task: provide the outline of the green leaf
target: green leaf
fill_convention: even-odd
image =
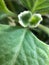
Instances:
[[[49,0],[21,0],[22,4],[28,9],[32,11],[33,13],[36,12],[43,14],[46,14],[47,13],[48,15],[49,11]]]
[[[25,12],[21,12],[18,16],[19,21],[17,22],[19,22],[21,26],[26,27],[34,28],[35,27],[39,26],[40,22],[43,20],[41,14],[32,14],[32,12],[28,11],[23,11]]]
[[[0,20],[2,20],[2,19],[7,17],[7,13],[6,15],[1,9],[0,11]]]
[[[34,4],[34,2],[33,4],[34,0],[19,0],[22,4],[24,6],[28,9],[31,10]]]
[[[38,27],[42,20],[43,20],[41,14],[33,14],[29,21],[30,22],[30,26],[31,28]]]
[[[10,28],[10,27],[6,26],[6,28],[3,29],[4,26],[0,26],[0,65],[14,65],[16,61],[16,59],[20,51],[20,49],[22,45],[22,42],[25,34],[25,30],[19,29],[17,31],[16,28],[11,28],[11,29],[8,29],[8,28]],[[6,30],[7,29],[7,30]]]
[[[1,10],[5,13],[9,14],[9,12],[10,12],[6,6],[5,2],[3,1],[5,0],[0,0],[0,10]]]
[[[14,28],[16,27],[10,28],[10,26],[6,26],[6,28],[5,29],[1,29],[4,27],[0,26],[1,30],[0,28],[0,65],[49,65],[49,46],[42,42],[38,39],[37,38],[36,36],[27,29],[18,27]]]
[[[48,45],[47,45],[38,39],[36,38],[38,37],[34,37],[36,36],[29,31],[27,31],[25,35],[25,37],[23,41],[22,47],[19,55],[16,61],[16,64],[14,65],[49,65],[49,49]]]
[[[7,15],[4,11],[4,8],[2,8],[1,3],[0,1],[0,20],[6,17],[7,17]]]
[[[28,27],[30,23],[29,20],[31,18],[32,14],[30,11],[23,11],[25,12],[21,12],[18,16],[19,21],[17,22],[19,22],[21,26],[26,27]]]
[[[48,14],[49,12],[49,0],[36,0],[33,8],[32,7],[32,12],[35,12],[33,11],[38,12],[42,14]]]
[[[9,28],[11,27],[8,25],[0,24],[0,32]]]
[[[4,1],[5,0],[0,0],[0,12],[4,13],[3,14],[3,15],[7,15],[13,17],[17,17],[17,14],[14,13],[9,10],[6,5]]]

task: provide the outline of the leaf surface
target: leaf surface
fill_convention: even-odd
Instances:
[[[16,61],[16,64],[14,65],[49,65],[49,48],[47,44],[46,46],[46,44],[42,42],[33,35],[35,34],[33,34],[29,31],[27,31],[27,32],[24,39],[20,53]]]
[[[4,26],[7,27],[3,29],[4,25],[3,28],[0,24],[0,65],[49,65],[49,46],[42,42],[38,39],[37,38],[35,35],[28,30],[23,28],[16,27],[15,29],[15,27],[11,28],[10,26]]]
[[[21,2],[25,7],[33,12],[33,13],[37,12],[42,14],[46,14],[47,13],[48,15],[49,11],[49,0],[21,0]]]
[[[20,29],[16,30],[15,28],[11,28],[8,26],[0,26],[0,65],[14,65],[16,61],[16,59],[20,51],[20,50],[23,40],[25,34],[24,30]],[[4,27],[6,28],[3,28]]]

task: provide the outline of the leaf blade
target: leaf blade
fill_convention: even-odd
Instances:
[[[49,0],[25,0],[21,0],[22,4],[29,10],[33,13],[36,13],[47,14],[49,13]],[[29,2],[30,4],[26,4]],[[29,1],[27,2],[25,1]],[[26,5],[27,5],[27,6],[26,7]],[[30,7],[29,8],[29,6],[30,6]]]
[[[23,41],[23,38],[25,34],[24,30],[20,30],[20,29],[16,31],[16,30],[10,29],[10,30],[6,30],[6,31],[4,31],[2,30],[0,31],[0,63],[1,65],[14,65],[15,64],[16,59],[18,55],[21,48],[21,45]],[[18,33],[18,32],[20,32]],[[21,35],[23,35],[21,36]],[[15,29],[15,28],[14,28]],[[17,33],[16,33],[17,32]],[[24,33],[23,32],[24,32]],[[17,33],[18,33],[18,34]],[[20,34],[19,33],[20,33]],[[17,36],[16,36],[17,35]],[[20,43],[20,44],[19,44]]]
[[[18,27],[19,28],[12,28],[8,27],[3,30],[0,29],[0,64],[3,65],[49,65],[49,46],[42,42],[38,39],[37,38],[34,34],[33,34],[27,29],[22,28]],[[2,29],[2,26],[1,27]]]
[[[16,64],[14,65],[48,65],[49,64],[49,60],[48,57],[49,59],[49,54],[48,49],[49,51],[48,46],[47,44],[46,46],[46,44],[42,42],[34,36],[35,35],[30,32],[28,30],[27,32],[24,40],[21,51],[16,61]],[[47,49],[46,50],[46,48],[47,48]],[[45,52],[46,52],[46,53],[45,54]]]

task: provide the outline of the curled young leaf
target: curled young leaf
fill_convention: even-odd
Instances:
[[[37,27],[40,23],[42,20],[42,16],[39,14],[33,14],[29,11],[23,11],[25,12],[21,12],[18,16],[20,25],[24,27]]]
[[[30,23],[30,27],[37,27],[43,19],[41,18],[43,17],[39,14],[33,14],[29,21]]]
[[[21,12],[18,16],[20,25],[24,26],[22,27],[27,27],[29,24],[29,20],[32,15],[33,14],[29,11],[23,11],[25,12]]]

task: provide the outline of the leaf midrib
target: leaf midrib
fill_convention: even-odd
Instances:
[[[24,40],[27,31],[25,28],[23,34],[22,35],[21,41],[19,46],[19,50],[17,55],[16,54],[14,55],[14,59],[13,60],[14,62],[11,62],[12,63],[12,65],[14,65],[16,61],[17,58],[20,52],[22,46],[23,40]],[[15,61],[14,60],[15,60]]]

